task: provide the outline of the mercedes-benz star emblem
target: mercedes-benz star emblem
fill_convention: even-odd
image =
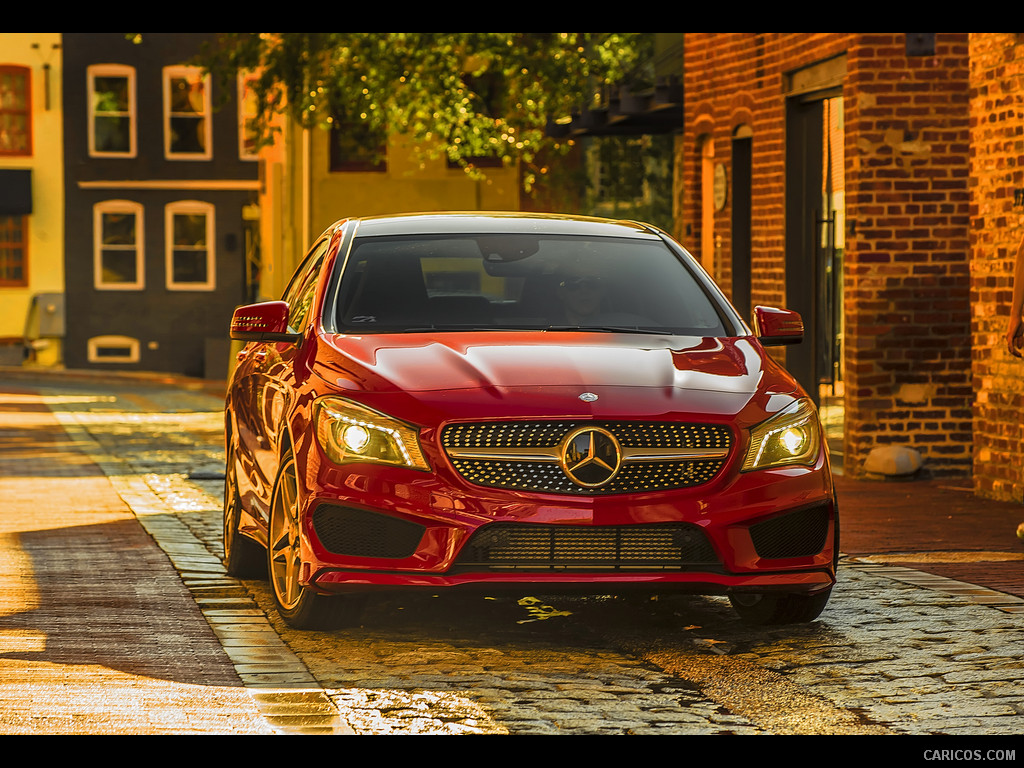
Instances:
[[[579,399],[585,402],[593,402],[598,399],[598,395],[594,393],[590,392],[585,392],[579,395]]]
[[[567,476],[578,485],[587,488],[595,488],[603,486],[612,480],[620,468],[622,455],[621,448],[616,438],[607,430],[597,427],[581,427],[570,433],[562,443],[560,463]]]

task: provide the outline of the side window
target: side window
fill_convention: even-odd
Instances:
[[[135,109],[135,71],[132,67],[120,65],[95,65],[87,69],[89,108],[89,122],[88,126],[89,154],[94,157],[134,157],[136,152]]]
[[[212,204],[199,201],[180,201],[166,205],[165,211],[165,265],[167,288],[171,290],[213,290],[215,286],[216,255],[214,246],[215,240],[215,210]]]
[[[27,286],[28,254],[28,216],[10,215],[0,214],[0,286]]]
[[[329,171],[334,172],[387,172],[387,136],[369,129],[362,120],[347,120],[338,118],[332,125],[330,133]]]
[[[292,329],[300,331],[304,328],[310,308],[314,299],[321,268],[330,243],[330,238],[325,237],[314,248],[307,257],[285,292],[284,300],[289,304],[289,325]]]
[[[140,361],[140,347],[139,340],[131,337],[116,335],[104,335],[90,338],[87,342],[87,360],[94,363],[135,363]]]
[[[255,86],[258,79],[257,75],[249,71],[245,71],[238,74],[237,83],[239,142],[239,159],[244,160],[258,161],[259,132],[258,127],[257,98]]]
[[[0,155],[25,156],[32,154],[32,116],[30,71],[27,67],[13,66],[0,66]]]
[[[164,68],[164,112],[165,156],[169,159],[208,159],[212,156],[210,75],[204,75],[199,67],[177,66]]]
[[[131,201],[106,201],[94,205],[94,287],[99,290],[142,290],[145,286],[144,274],[143,229],[143,206]]]

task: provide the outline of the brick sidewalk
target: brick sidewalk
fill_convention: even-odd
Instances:
[[[875,559],[982,586],[1024,598],[1024,543],[1016,537],[1016,528],[1024,519],[1024,506],[1016,503],[993,501],[975,496],[968,486],[969,480],[862,481],[837,475],[835,479],[841,519],[841,550],[851,556],[871,556]]]
[[[7,386],[0,388],[0,660],[0,734],[117,734],[272,733],[171,563],[141,527],[100,469],[76,448],[44,403],[29,391]]]

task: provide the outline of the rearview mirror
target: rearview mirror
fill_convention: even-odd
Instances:
[[[269,342],[275,341],[297,343],[301,340],[301,334],[291,331],[288,326],[288,317],[289,307],[285,301],[272,301],[238,307],[234,312],[230,327],[230,337],[235,340]]]
[[[801,316],[796,312],[789,310],[760,306],[756,306],[753,311],[754,330],[761,343],[766,346],[771,346],[800,343],[803,339],[804,327]]]

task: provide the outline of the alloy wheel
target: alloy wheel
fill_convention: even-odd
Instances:
[[[281,607],[287,610],[294,609],[299,603],[303,589],[299,581],[301,564],[298,513],[298,490],[294,458],[289,456],[282,468],[276,486],[270,515],[269,536],[269,562],[271,579],[276,597]]]

